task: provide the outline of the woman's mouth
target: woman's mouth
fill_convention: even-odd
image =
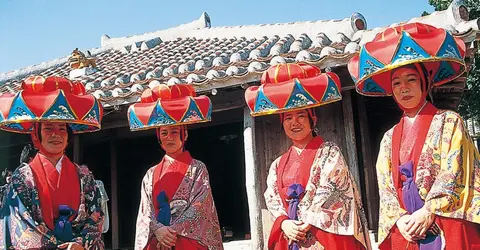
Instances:
[[[57,141],[51,141],[50,144],[57,145],[59,145],[63,142]]]
[[[295,128],[291,130],[293,131],[292,132],[298,133],[296,132],[300,132],[303,130],[300,128]]]
[[[403,101],[408,101],[412,99],[414,97],[412,96],[405,96],[401,98]]]

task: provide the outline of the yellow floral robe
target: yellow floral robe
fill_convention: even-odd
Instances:
[[[419,189],[419,194],[425,202],[425,207],[432,212],[440,216],[465,220],[476,223],[480,223],[480,167],[479,163],[480,155],[464,126],[463,120],[457,113],[447,110],[439,110],[435,115],[430,126],[417,166],[415,181]],[[379,244],[383,242],[398,219],[407,212],[401,208],[393,181],[391,159],[393,128],[386,132],[382,140],[376,166],[380,197],[379,240]]]

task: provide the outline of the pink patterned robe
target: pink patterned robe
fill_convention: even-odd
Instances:
[[[178,235],[196,240],[203,245],[208,246],[208,249],[215,250],[222,250],[223,247],[220,228],[216,211],[210,187],[208,172],[205,164],[197,160],[193,160],[185,176],[173,198],[170,202],[171,212],[171,228],[177,231]],[[143,250],[148,244],[151,237],[155,237],[154,232],[164,225],[157,222],[152,197],[153,192],[152,181],[156,165],[148,170],[142,181],[141,194],[141,200],[138,214],[136,227],[135,246],[135,250]],[[168,156],[164,156],[169,160],[174,160]]]
[[[338,146],[330,142],[325,142],[317,150],[310,172],[310,176],[306,185],[305,193],[298,206],[298,219],[303,222],[307,223],[318,229],[328,233],[339,235],[347,235],[354,236],[357,241],[361,243],[365,249],[370,249],[370,243],[368,235],[367,226],[360,197],[354,181],[349,172],[345,161]],[[271,214],[276,218],[287,215],[279,190],[277,182],[277,171],[281,158],[280,156],[272,163],[267,180],[267,189],[264,195],[266,200],[267,207]],[[301,249],[324,249],[326,242],[316,242],[315,237],[307,235],[307,241],[300,244]]]

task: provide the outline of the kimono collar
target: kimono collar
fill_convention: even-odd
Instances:
[[[439,110],[430,103],[428,101],[416,117],[413,126],[419,129],[415,131],[410,131],[411,135],[404,137],[408,140],[415,140],[414,146],[411,150],[409,160],[413,161],[414,168],[413,169],[414,178],[415,180],[416,169],[430,126],[435,114]],[[401,192],[401,183],[399,171],[398,167],[400,164],[400,153],[405,116],[404,116],[397,125],[393,128],[392,143],[392,150],[391,154],[392,158],[392,175],[395,186],[397,190],[397,193]],[[401,194],[398,195],[401,197]]]
[[[305,147],[300,154],[301,162],[299,168],[300,168],[299,173],[300,173],[296,182],[296,183],[300,184],[305,188],[310,177],[310,171],[314,162],[316,153],[324,141],[320,136],[316,136]],[[291,154],[297,152],[291,152],[295,150],[292,145],[287,152],[281,156],[277,170],[277,185],[285,208],[289,207],[287,201],[286,203],[287,195],[282,181],[283,179],[283,175],[285,171],[291,162],[289,160]]]

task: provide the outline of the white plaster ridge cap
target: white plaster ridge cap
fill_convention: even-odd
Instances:
[[[163,40],[171,40],[163,38],[172,36],[168,34],[177,34],[187,30],[207,29],[211,27],[211,21],[209,15],[205,12],[203,12],[199,19],[193,21],[189,23],[183,24],[178,26],[152,32],[148,32],[143,34],[116,38],[112,38],[105,34],[101,38],[101,47],[119,47],[131,44],[134,42],[139,42],[159,37]]]
[[[212,38],[227,38],[238,37],[257,38],[265,36],[270,37],[277,35],[281,38],[289,34],[297,37],[304,33],[308,35],[311,39],[315,37],[320,33],[324,33],[329,37],[334,37],[340,32],[351,38],[355,32],[359,30],[354,23],[358,20],[363,21],[364,29],[368,28],[365,18],[359,13],[354,13],[349,17],[341,19],[310,21],[266,24],[229,26],[225,26],[213,27],[207,30],[190,30],[185,32],[181,37]]]
[[[198,39],[217,38],[225,38],[240,37],[257,38],[265,36],[269,37],[276,35],[282,37],[291,34],[295,37],[297,37],[304,33],[311,37],[315,37],[321,32],[330,37],[334,37],[340,32],[350,38],[359,30],[355,23],[359,20],[363,21],[363,29],[367,29],[367,24],[365,18],[360,13],[354,13],[349,17],[343,19],[297,22],[250,25],[227,26],[211,27],[210,17],[204,12],[200,18],[193,22],[164,30],[157,31],[134,36],[115,38],[110,38],[106,35],[102,36],[102,47],[120,48],[133,43],[147,40],[158,37],[165,41],[174,40],[178,38],[193,37]]]

